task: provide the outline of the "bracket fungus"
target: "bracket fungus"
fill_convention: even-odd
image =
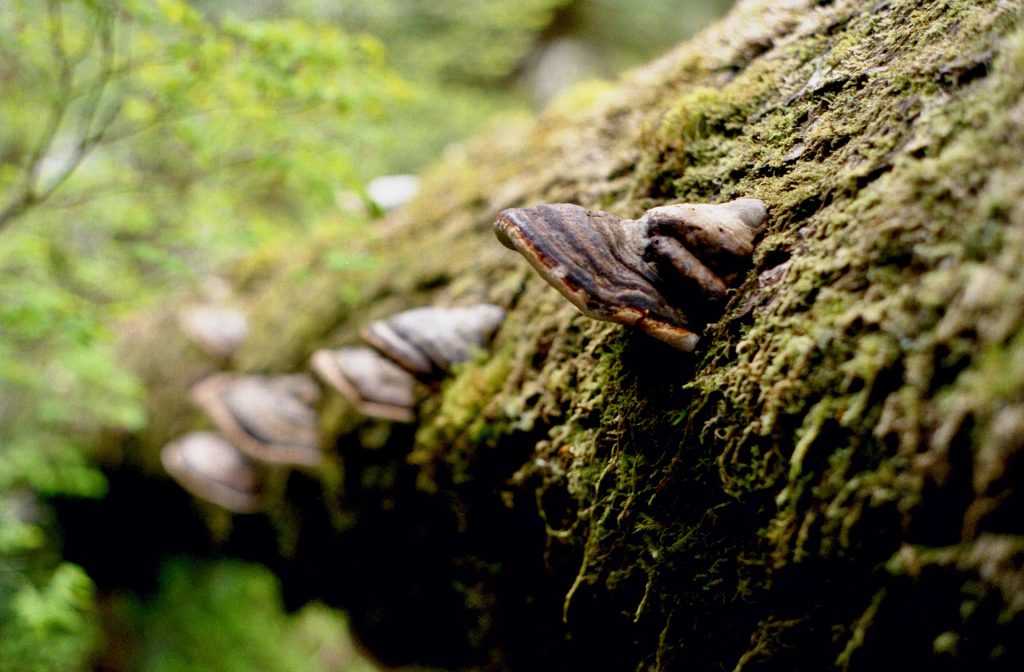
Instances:
[[[349,347],[335,350],[321,349],[313,353],[310,366],[321,379],[339,392],[363,415],[399,422],[413,422],[415,418],[413,410],[415,403],[415,380],[412,375],[369,347]]]
[[[248,321],[245,314],[239,310],[207,304],[187,306],[178,313],[178,324],[187,337],[207,354],[224,359],[231,357],[248,335]]]
[[[166,445],[160,452],[160,458],[164,468],[183,488],[198,498],[236,513],[254,513],[262,508],[262,481],[253,463],[225,438],[215,432],[199,431],[190,433]]]
[[[384,355],[417,377],[429,379],[448,373],[453,365],[467,361],[475,350],[483,349],[504,320],[505,312],[500,306],[489,304],[478,304],[473,306],[451,308],[427,307],[408,310],[370,324],[361,331],[362,338]]]
[[[222,373],[214,375],[199,382],[192,389],[192,400],[228,439],[250,458],[266,464],[316,467],[321,463],[323,456],[320,446],[316,413],[312,406],[320,395],[315,380],[305,374],[297,374],[277,376],[242,375]]]
[[[765,204],[757,199],[740,199],[718,205],[678,204],[654,207],[635,220],[623,219],[606,212],[589,210],[574,204],[548,204],[502,211],[495,222],[495,233],[502,244],[523,255],[547,282],[557,289],[587,317],[635,326],[683,351],[692,351],[700,337],[695,332],[719,310],[728,286],[745,267],[752,252],[755,235],[768,216]]]

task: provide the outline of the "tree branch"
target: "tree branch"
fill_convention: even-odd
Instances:
[[[73,69],[64,47],[63,18],[59,0],[47,0],[47,11],[50,42],[50,49],[58,69],[58,86],[48,118],[37,144],[30,154],[23,170],[22,177],[9,199],[0,211],[0,229],[1,231],[15,218],[36,201],[35,189],[40,165],[49,152],[67,113],[72,95],[73,79]]]
[[[0,211],[0,232],[31,207],[46,200],[66,182],[93,149],[101,142],[120,110],[120,106],[114,103],[101,115],[101,105],[104,94],[115,72],[114,19],[110,11],[99,15],[96,31],[87,43],[86,50],[92,45],[92,41],[98,36],[100,45],[100,73],[86,102],[78,140],[70,158],[53,179],[44,185],[40,183],[40,168],[47,157],[76,97],[75,86],[75,67],[85,59],[84,51],[73,58],[68,54],[65,44],[63,17],[60,0],[48,0],[47,5],[50,39],[50,49],[57,67],[57,87],[48,119],[38,142],[26,161],[21,179]]]
[[[70,159],[53,179],[46,185],[37,184],[33,193],[33,204],[45,201],[66,182],[95,147],[101,143],[120,111],[120,102],[113,103],[104,113],[100,114],[102,98],[111,80],[114,64],[113,22],[109,14],[101,18],[97,30],[101,47],[101,73],[93,93],[86,102],[79,137]]]

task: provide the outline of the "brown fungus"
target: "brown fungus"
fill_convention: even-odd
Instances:
[[[335,350],[322,349],[315,352],[311,359],[311,367],[321,379],[339,392],[363,415],[399,422],[413,422],[415,418],[413,410],[415,403],[415,380],[412,375],[371,348],[363,347],[349,347]]]
[[[262,478],[252,462],[224,437],[214,432],[200,431],[190,433],[168,444],[161,450],[160,458],[165,470],[185,489],[196,497],[236,513],[253,513],[262,509]]]
[[[478,304],[473,306],[452,308],[426,307],[408,310],[370,324],[361,331],[361,335],[370,345],[417,377],[429,379],[448,373],[453,365],[466,361],[477,351],[484,348],[504,319],[506,313],[501,307],[491,304]]]
[[[187,337],[201,349],[211,356],[227,359],[231,357],[248,335],[248,321],[244,313],[236,309],[206,304],[186,306],[178,314],[178,324]]]
[[[307,374],[275,376],[216,374],[193,386],[192,399],[227,438],[252,459],[268,464],[305,466],[314,467],[320,464],[323,456],[319,442],[317,416],[312,406],[319,396],[318,386]]]
[[[585,315],[600,320],[635,325],[652,336],[686,352],[694,348],[699,338],[696,331],[719,311],[728,286],[745,267],[752,252],[754,236],[767,217],[766,205],[758,199],[740,199],[719,205],[681,204],[662,206],[648,210],[637,220],[622,219],[614,215],[571,204],[541,205],[502,211],[495,224],[496,237],[506,246],[522,254],[548,283],[557,289]]]

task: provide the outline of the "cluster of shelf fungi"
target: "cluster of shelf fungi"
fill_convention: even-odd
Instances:
[[[316,350],[309,362],[315,376],[304,373],[271,376],[220,372],[200,381],[191,390],[191,399],[213,425],[214,431],[193,431],[164,446],[160,459],[167,473],[194,496],[235,513],[246,514],[261,511],[269,504],[264,487],[267,468],[317,468],[325,458],[316,408],[322,394],[340,394],[362,415],[402,423],[415,422],[415,408],[421,384],[435,381],[485,347],[504,319],[505,309],[489,303],[462,307],[424,307],[405,311],[366,326],[360,334],[369,345]],[[233,309],[199,306],[186,309],[179,317],[179,324],[193,342],[211,355],[226,358],[243,342],[247,332],[245,315]]]
[[[217,373],[193,386],[191,398],[217,430],[192,432],[164,446],[160,458],[167,472],[192,495],[236,513],[256,513],[268,505],[264,484],[268,467],[318,468],[324,458],[315,406],[323,393],[342,395],[360,414],[399,423],[414,423],[420,384],[439,380],[486,347],[503,320],[506,310],[490,303],[463,307],[420,307],[371,323],[360,332],[367,345],[315,351],[309,362],[316,379],[308,373],[272,376]],[[566,203],[504,210],[493,226],[499,242],[526,257],[537,272],[585,315],[595,319],[632,325],[682,351],[694,349],[700,328],[721,312],[729,286],[747,268],[756,236],[768,216],[764,202],[746,197],[718,205],[678,204],[655,207],[633,221]],[[248,327],[243,313],[210,305],[189,308],[178,317],[182,330],[207,353],[226,360],[245,339]]]

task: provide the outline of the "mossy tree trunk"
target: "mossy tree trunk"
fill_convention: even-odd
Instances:
[[[1024,664],[1024,94],[1024,32],[1019,1],[833,2],[750,0],[716,26],[611,88],[585,90],[560,101],[533,125],[501,129],[453,154],[429,174],[417,202],[383,221],[373,247],[384,270],[331,269],[322,251],[297,252],[235,270],[256,334],[231,365],[241,371],[299,370],[315,346],[354,342],[359,325],[407,306],[495,301],[511,309],[489,355],[465,366],[422,404],[415,429],[346,419],[335,447],[345,478],[323,498],[317,474],[295,475],[275,519],[290,541],[267,553],[298,597],[323,597],[348,608],[369,646],[390,661],[492,669],[896,669],[1017,669]],[[669,201],[718,202],[741,196],[759,197],[769,205],[770,223],[721,320],[707,328],[695,354],[680,353],[627,328],[586,320],[492,236],[491,224],[501,208],[545,202],[572,202],[630,217]],[[176,334],[166,313],[136,319],[124,350],[150,389],[151,424],[141,435],[104,442],[104,454],[154,471],[156,450],[174,434],[201,423],[187,403],[187,386],[210,369]],[[235,526],[235,547],[255,526]]]

